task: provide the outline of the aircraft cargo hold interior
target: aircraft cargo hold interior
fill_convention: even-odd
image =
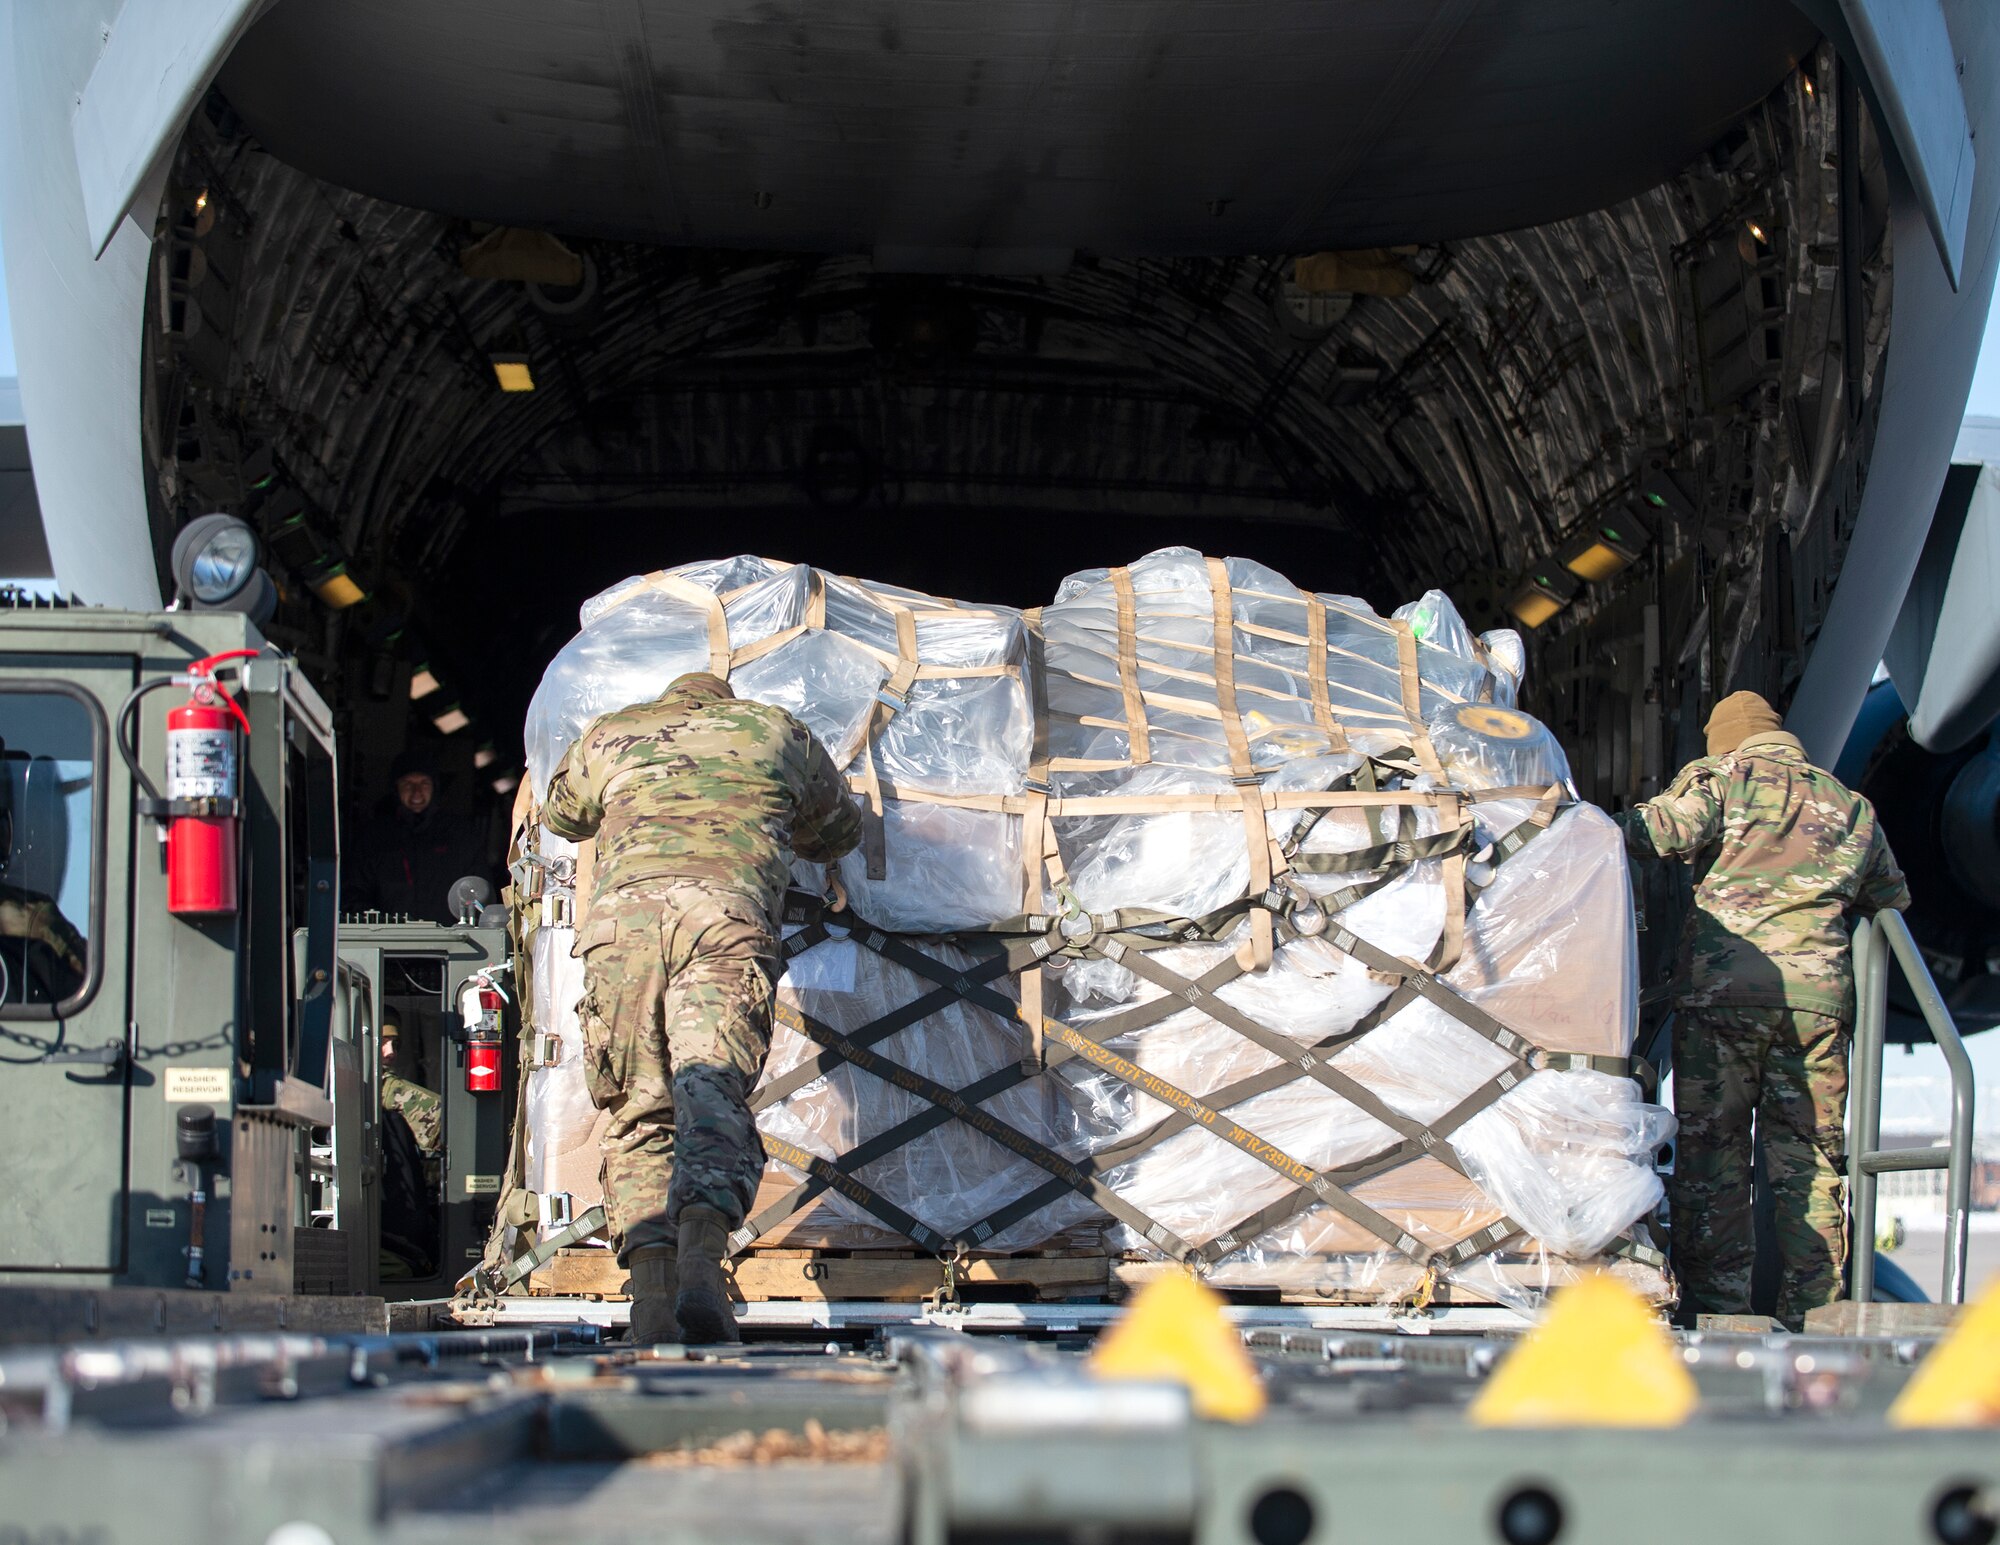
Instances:
[[[392,163],[312,131],[341,90],[300,63],[311,23],[291,7],[252,30],[183,138],[162,203],[146,336],[145,431],[158,553],[193,514],[236,509],[261,531],[286,595],[273,634],[300,654],[341,713],[383,732],[348,737],[351,788],[377,787],[400,734],[411,672],[427,666],[472,723],[457,739],[515,760],[526,697],[587,596],[629,573],[745,550],[979,601],[1040,605],[1063,575],[1178,543],[1265,560],[1307,588],[1362,596],[1384,611],[1440,585],[1476,627],[1520,626],[1537,657],[1532,702],[1570,748],[1585,796],[1616,804],[1650,793],[1695,744],[1684,702],[1748,684],[1783,698],[1798,681],[1839,573],[1871,436],[1870,394],[1889,329],[1886,182],[1869,117],[1785,7],[1760,7],[1708,136],[1673,115],[1622,125],[1621,161],[1517,189],[1516,204],[1551,216],[1505,234],[1469,234],[1445,222],[1507,219],[1460,189],[1412,186],[1396,245],[1244,251],[1241,234],[1299,235],[1303,217],[1275,204],[1250,219],[1235,204],[1124,231],[1132,250],[1003,251],[986,272],[923,271],[952,253],[749,250],[615,239],[603,189],[573,227],[536,230],[494,219],[548,191],[468,181],[461,212],[430,213],[338,186],[327,173],[357,165],[399,188]],[[812,216],[782,219],[798,191],[751,192],[779,237],[813,239]],[[703,216],[740,242],[757,209]],[[1616,188],[1602,208],[1562,206]]]

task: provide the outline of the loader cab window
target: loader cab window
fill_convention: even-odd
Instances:
[[[99,796],[105,740],[103,715],[91,701],[60,684],[0,684],[0,1017],[53,1018],[80,1010],[96,983],[101,888],[101,813]]]

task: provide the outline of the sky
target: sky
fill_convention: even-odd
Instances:
[[[12,334],[9,306],[4,279],[4,258],[0,256],[0,378],[17,375],[17,366]]]

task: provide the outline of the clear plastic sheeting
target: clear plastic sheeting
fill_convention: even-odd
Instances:
[[[873,654],[836,634],[813,630],[731,671],[731,685],[740,696],[783,707],[808,726],[839,765],[847,765],[858,751],[889,671]]]
[[[1024,884],[1021,818],[1005,813],[886,798],[879,818],[884,862],[881,878],[872,876],[865,846],[840,861],[837,870],[856,913],[879,926],[900,932],[925,933],[980,927],[1012,917],[1022,911]]]
[[[1662,1193],[1652,1157],[1673,1125],[1625,1073],[1636,1021],[1636,954],[1623,845],[1611,821],[1576,801],[1562,747],[1517,703],[1525,652],[1510,629],[1474,636],[1440,590],[1383,617],[1352,596],[1306,593],[1267,566],[1170,547],[1129,565],[1072,574],[1040,613],[974,606],[764,559],[730,558],[624,581],[584,606],[582,631],[553,660],[528,720],[536,790],[590,715],[656,695],[681,670],[725,670],[740,695],[784,706],[811,725],[846,771],[867,835],[835,869],[849,909],[792,944],[758,1105],[773,1151],[828,1174],[773,1159],[749,1231],[767,1245],[1001,1250],[1083,1246],[1189,1260],[1219,1282],[1354,1299],[1452,1290],[1521,1303],[1615,1249],[1615,1269],[1665,1297],[1643,1230]],[[561,1178],[578,1210],[595,1198],[574,1157],[594,1115],[582,1095],[573,1010],[582,975],[562,926],[536,934],[534,1020],[559,1035],[561,1060],[530,1075],[530,1187]],[[808,898],[829,890],[827,874],[795,866]]]
[[[1479,790],[1516,787],[1546,789],[1553,785],[1570,785],[1568,760],[1553,734],[1541,722],[1518,710],[1478,702],[1436,708],[1425,716],[1426,728],[1452,786]]]

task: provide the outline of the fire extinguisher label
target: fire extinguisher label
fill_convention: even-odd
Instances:
[[[226,799],[234,796],[236,771],[234,735],[230,730],[179,730],[170,732],[167,738],[167,773],[170,797],[183,799],[206,798]]]

